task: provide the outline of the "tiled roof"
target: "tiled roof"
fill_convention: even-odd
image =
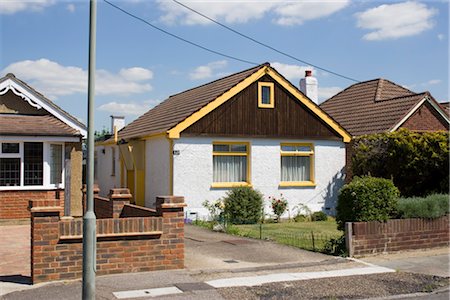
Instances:
[[[236,85],[267,64],[263,64],[231,75],[192,89],[173,95],[128,125],[119,132],[119,138],[124,139],[134,138],[163,132],[170,129]]]
[[[446,114],[450,116],[450,102],[443,102],[439,103],[440,106]]]
[[[351,134],[355,136],[386,131],[390,129],[400,122],[412,108],[426,96],[432,97],[428,92],[417,94],[390,81],[385,79],[377,79],[355,84],[342,91],[321,104],[320,107],[344,127]]]
[[[0,135],[8,135],[31,136],[80,136],[79,132],[53,116],[49,115],[28,115],[6,114],[0,114]]]

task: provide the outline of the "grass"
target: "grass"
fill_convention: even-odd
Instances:
[[[267,239],[275,241],[279,243],[293,246],[308,250],[319,251],[323,251],[326,243],[332,238],[339,238],[344,232],[336,230],[336,224],[335,220],[326,220],[328,221],[304,222],[290,222],[272,223],[248,225],[235,225],[231,226],[230,231],[234,234],[247,237]]]

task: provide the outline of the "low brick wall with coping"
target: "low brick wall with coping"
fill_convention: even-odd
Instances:
[[[437,219],[393,219],[386,222],[371,221],[369,222],[350,222],[345,224],[345,231],[347,247],[350,256],[361,256],[374,254],[387,253],[409,250],[449,246],[450,242],[449,233],[449,216],[445,216]]]
[[[113,189],[110,194],[109,204],[112,208],[113,216],[97,220],[97,254],[96,259],[97,275],[175,269],[184,268],[184,198],[175,196],[163,196],[156,199],[156,210],[150,210],[156,216],[147,216],[149,210],[144,208],[138,213],[139,207],[133,206],[127,210],[131,196],[127,189]],[[28,202],[31,215],[31,275],[32,283],[82,278],[82,240],[83,220],[65,217],[61,217],[62,209],[58,200],[38,200]]]

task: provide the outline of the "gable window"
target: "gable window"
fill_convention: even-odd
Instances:
[[[281,145],[281,181],[280,186],[314,186],[314,148],[312,143],[285,143]]]
[[[274,83],[270,82],[258,82],[258,107],[261,108],[274,108],[275,104],[274,103]]]
[[[249,144],[244,142],[218,142],[213,144],[213,187],[228,187],[249,185]]]

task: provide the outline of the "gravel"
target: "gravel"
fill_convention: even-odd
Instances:
[[[368,275],[330,278],[290,282],[273,283],[252,287],[244,287],[222,288],[217,290],[224,299],[315,299],[364,299],[374,297],[384,297],[393,295],[423,292],[431,292],[444,287],[449,286],[449,278],[411,273],[395,272],[397,273],[387,273]]]

